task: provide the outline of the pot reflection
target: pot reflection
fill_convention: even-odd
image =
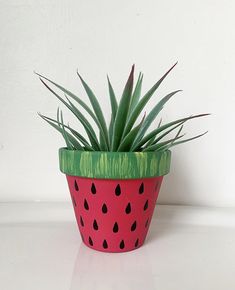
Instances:
[[[70,290],[107,290],[121,290],[129,289],[127,290],[148,289],[154,289],[154,276],[151,270],[150,258],[150,254],[145,246],[135,251],[123,253],[105,253],[92,250],[88,248],[83,244],[81,244],[74,267]]]

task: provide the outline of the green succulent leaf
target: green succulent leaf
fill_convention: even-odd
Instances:
[[[64,102],[62,98],[51,88],[42,80],[44,79],[56,86],[59,89],[67,96],[71,97],[73,99],[82,106],[89,115],[90,115],[97,125],[101,132],[102,140],[101,138],[101,143],[104,144],[102,150],[107,150],[108,146],[108,144],[105,140],[104,142],[105,136],[105,134],[103,128],[100,123],[96,116],[88,106],[78,97],[70,91],[61,86],[48,78],[40,74],[36,73],[40,78],[40,79],[45,86],[62,102],[67,106]],[[95,147],[97,148],[96,144]]]
[[[133,65],[127,82],[124,89],[119,105],[117,110],[116,117],[114,121],[113,130],[113,137],[112,142],[111,151],[117,151],[118,147],[119,147],[123,132],[128,114],[130,102],[131,100],[133,86],[134,70],[134,65]]]
[[[185,121],[187,120],[183,121],[172,128],[168,130],[162,134],[151,143],[152,144],[154,143],[155,144],[157,143],[166,136],[180,126],[184,123],[187,122]],[[147,146],[151,144],[147,144],[146,147],[149,147]]]
[[[154,142],[156,136],[152,136],[154,137],[150,138],[145,147],[146,148],[152,145]],[[139,148],[139,147],[138,146],[138,148]]]
[[[112,144],[113,134],[113,129],[114,121],[112,116],[110,121],[109,128],[109,136],[110,144]]]
[[[158,124],[157,128],[159,128],[161,126],[162,122],[162,118],[161,118]]]
[[[92,127],[91,125],[82,113],[78,110],[76,106],[74,106],[72,102],[66,97],[69,103],[68,103],[53,90],[40,78],[41,81],[47,89],[53,93],[70,111],[74,114],[81,123],[83,126],[88,136],[91,143],[95,150],[100,151],[100,147],[95,132]]]
[[[84,151],[84,149],[81,145],[72,135],[67,132],[67,137],[69,141],[76,150],[79,150]],[[53,127],[59,132],[61,133],[64,138],[63,133],[63,131],[61,127],[60,126],[55,124],[49,120],[48,119],[47,117],[42,115],[39,112],[38,115],[49,124]]]
[[[94,151],[94,150],[90,145],[86,139],[79,133],[68,125],[65,125],[64,123],[64,127],[70,131],[76,139],[77,139],[84,145],[84,149],[88,151]],[[54,119],[40,114],[41,117],[44,118],[45,122],[47,120],[56,124],[60,127],[62,125],[58,117],[58,113],[57,116],[57,120]]]
[[[99,123],[99,127],[101,130],[101,136],[104,136],[105,139],[104,142],[107,146],[107,149],[109,149],[109,141],[108,132],[104,116],[102,110],[98,101],[96,97],[91,89],[84,80],[78,72],[77,73],[88,96],[91,104],[96,115],[97,119]]]
[[[142,125],[145,118],[145,114],[142,119],[140,123],[128,133],[121,143],[117,151],[122,152],[130,151],[130,149],[133,143],[133,141],[138,133]]]
[[[198,135],[191,138],[185,139],[180,141],[174,142],[173,142],[168,146],[163,149],[166,150],[174,146],[188,142],[201,137],[208,133],[208,131],[207,131],[203,133]]]
[[[136,106],[133,111],[128,118],[128,119],[125,126],[123,134],[123,138],[126,136],[133,126],[138,117],[143,109],[150,99],[155,92],[166,77],[170,72],[176,65],[178,63],[175,63],[161,78],[158,82],[156,82],[154,86],[142,97]]]
[[[107,75],[108,84],[109,92],[111,106],[113,119],[115,119],[118,106],[118,105],[114,91],[109,78]]]
[[[114,123],[116,116],[116,114],[118,106],[115,94],[112,86],[108,76],[107,77],[108,81],[109,93],[110,100],[112,113],[111,114],[111,118],[108,133],[109,131],[109,143],[111,147],[113,135],[113,129]]]
[[[94,148],[93,149],[90,145],[82,135],[75,130],[69,126],[67,126],[65,127],[69,129],[67,130],[71,130],[70,131],[84,146],[85,150],[90,151],[95,151]]]
[[[173,126],[184,121],[187,121],[192,119],[202,117],[210,115],[208,114],[197,114],[199,115],[188,116],[190,117],[181,118],[163,125],[158,128],[155,129],[148,134],[144,137],[143,138],[143,139],[139,141],[138,145],[135,147],[141,147],[146,143],[152,138],[157,136],[158,134],[172,126]],[[155,141],[152,143],[155,144]]]
[[[62,134],[64,138],[68,149],[73,149],[73,148],[70,143],[69,138],[65,129],[63,120],[63,116],[62,111],[60,111],[60,115],[61,123]],[[58,110],[58,115],[59,113],[59,108]]]
[[[138,79],[133,93],[132,96],[130,104],[129,114],[131,113],[136,106],[139,101],[141,93],[143,77],[143,74],[141,73],[139,73]]]
[[[145,147],[147,147],[153,144],[155,140],[155,137],[157,136],[152,136],[154,137],[150,138]],[[162,118],[161,118],[158,124],[157,128],[159,128],[160,127],[162,122]]]
[[[73,129],[69,126],[67,126],[68,130],[70,130],[73,135],[83,144],[86,151],[95,151],[93,147],[91,147],[89,143],[84,139],[86,138],[83,138],[83,136],[75,130]]]
[[[95,150],[99,151],[102,150],[97,139],[96,134],[91,125],[88,121],[84,116],[71,101],[67,98],[68,103],[69,101],[69,106],[71,109],[71,110],[73,113],[82,124],[88,136],[91,143]]]
[[[84,101],[83,101],[77,96],[70,91],[46,77],[40,74],[35,72],[35,74],[39,76],[39,77],[42,82],[42,79],[46,80],[62,91],[65,94],[70,97],[83,107],[88,114],[97,122],[97,118],[96,117],[92,111],[86,104]],[[55,93],[52,89],[47,86],[46,86],[54,95]],[[42,83],[45,85],[45,82]]]
[[[173,96],[177,93],[181,91],[182,90],[177,90],[167,95],[163,98],[161,100],[152,110],[146,118],[134,141],[130,150],[133,151],[137,148],[138,148],[138,144],[139,142],[143,137],[149,127],[155,119],[159,113],[163,108],[164,104]]]
[[[158,144],[155,144],[146,148],[143,149],[143,152],[150,151],[155,151],[162,150],[162,148],[166,148],[164,147],[170,143],[171,145],[173,141],[174,143],[174,141],[179,139],[183,137],[185,135],[181,135],[176,137],[175,137],[171,139],[167,140],[163,142],[159,142]]]

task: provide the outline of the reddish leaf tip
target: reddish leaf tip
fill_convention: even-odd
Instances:
[[[133,63],[130,74],[130,78],[133,78],[135,67],[135,65]]]
[[[174,62],[174,65],[168,70],[167,74],[178,64],[178,60],[175,64]]]
[[[78,68],[76,72],[79,77],[80,79],[81,77],[81,75],[79,73]]]

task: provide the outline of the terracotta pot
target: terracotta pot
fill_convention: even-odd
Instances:
[[[66,174],[72,200],[78,225],[81,235],[83,241],[87,246],[96,250],[107,252],[124,252],[133,250],[143,245],[145,240],[152,217],[160,188],[164,175],[169,172],[171,153],[167,151],[161,153],[149,152],[144,153],[140,152],[96,152],[74,151],[60,148],[60,170]]]

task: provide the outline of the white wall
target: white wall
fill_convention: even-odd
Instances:
[[[178,59],[179,64],[165,82],[148,107],[149,108],[164,94],[176,89],[183,88],[183,93],[177,96],[166,106],[162,115],[165,121],[194,113],[211,112],[212,116],[203,120],[194,121],[187,128],[188,136],[209,130],[209,134],[201,139],[173,150],[172,172],[166,177],[158,202],[219,206],[235,206],[234,173],[234,159],[235,85],[235,4],[234,0],[162,1],[147,0],[143,1],[113,1],[107,0],[93,1],[89,0],[79,1],[46,0],[42,1],[18,0],[1,1],[0,2],[0,132],[0,201],[41,200],[67,200],[69,196],[64,176],[58,170],[57,148],[64,145],[62,138],[36,116],[37,111],[54,116],[58,105],[57,101],[40,83],[32,70],[46,74],[86,98],[75,74],[77,68],[97,93],[106,113],[109,113],[106,73],[110,75],[116,91],[120,94],[131,65],[135,62],[137,70],[145,73],[144,91],[146,90]]]

